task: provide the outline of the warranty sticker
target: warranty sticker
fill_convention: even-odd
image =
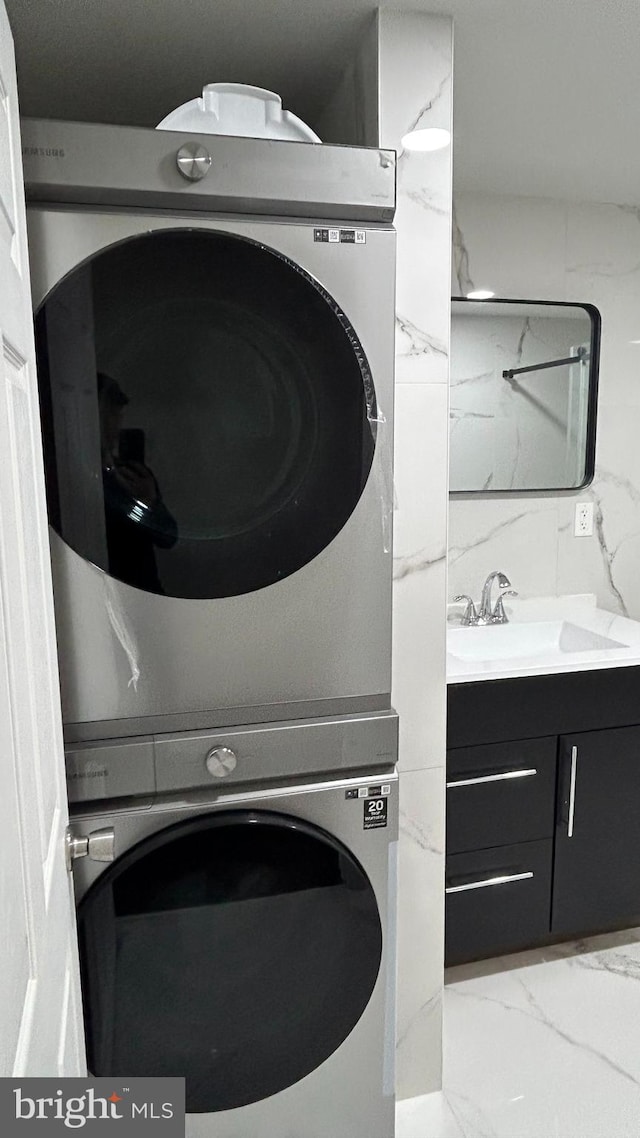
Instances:
[[[368,797],[364,802],[364,829],[372,829],[387,827],[387,813],[388,797]]]

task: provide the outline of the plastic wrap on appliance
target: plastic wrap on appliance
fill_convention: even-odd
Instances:
[[[271,249],[273,253],[293,268],[317,290],[331,309],[346,333],[360,368],[365,396],[367,418],[377,454],[374,458],[373,470],[381,508],[381,534],[384,553],[390,553],[392,546],[392,527],[394,498],[392,445],[386,418],[377,401],[373,379],[366,355],[354,328],[341,308],[319,282],[304,269],[281,253]]]
[[[368,415],[370,424],[375,423],[375,435],[378,454],[378,461],[374,465],[374,475],[381,507],[381,522],[383,547],[384,553],[390,553],[392,546],[392,527],[393,511],[395,507],[395,494],[393,478],[393,466],[392,449],[389,428],[386,417],[378,405],[375,418]]]
[[[107,574],[103,574],[103,583],[105,598],[105,606],[111,627],[126,656],[130,670],[130,677],[127,685],[136,691],[140,675],[138,648],[135,637],[127,622],[126,616],[123,610],[113,581]]]
[[[324,290],[321,290],[335,312],[349,339],[361,371],[365,396],[368,421],[377,454],[374,458],[373,471],[380,503],[381,533],[384,553],[390,553],[392,546],[392,526],[394,502],[393,468],[392,447],[387,420],[377,400],[373,378],[365,353],[355,331],[344,314]]]

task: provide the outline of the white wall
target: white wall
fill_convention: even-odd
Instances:
[[[640,410],[640,345],[630,341],[640,339],[640,208],[564,202],[549,199],[460,193],[455,199],[453,292],[461,296],[473,287],[487,287],[504,297],[591,302],[601,311],[602,331],[595,481],[590,489],[581,493],[534,498],[512,497],[452,501],[450,510],[449,593],[471,592],[476,596],[487,573],[496,568],[504,570],[522,595],[595,592],[602,606],[640,619]],[[573,537],[575,502],[589,499],[595,502],[596,525],[593,538]]]

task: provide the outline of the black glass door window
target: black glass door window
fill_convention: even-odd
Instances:
[[[152,232],[109,247],[68,275],[49,295],[36,315],[36,340],[50,521],[62,538],[79,554],[119,580],[150,592],[186,598],[211,598],[237,595],[273,584],[305,566],[335,538],[356,507],[370,472],[375,444],[375,396],[366,358],[348,319],[317,282],[288,259],[259,243],[211,230],[183,229]]]
[[[94,1076],[185,1076],[188,1111],[211,1112],[243,1106],[279,1092],[315,1070],[344,1042],[368,1004],[380,969],[382,932],[374,891],[364,871],[343,845],[320,829],[290,817],[269,812],[234,812],[210,815],[166,829],[121,857],[96,883],[79,906],[80,951],[89,1067]]]

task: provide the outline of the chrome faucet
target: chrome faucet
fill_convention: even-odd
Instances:
[[[504,609],[503,600],[504,596],[517,596],[516,590],[511,589],[511,583],[508,577],[500,571],[493,571],[487,578],[483,587],[480,608],[478,615],[478,624],[503,624],[508,622],[508,618]],[[497,580],[499,589],[501,590],[494,608],[492,608],[491,601],[492,588],[494,580]]]
[[[461,625],[468,627],[491,624],[503,624],[508,623],[508,617],[504,608],[503,600],[504,596],[518,596],[517,592],[511,588],[511,583],[508,577],[500,571],[494,571],[489,575],[484,583],[479,611],[478,612],[471,597],[465,594],[457,595],[454,599],[454,603],[465,602],[465,609],[460,621]],[[491,598],[494,579],[498,581],[500,592],[494,607],[492,607]]]

